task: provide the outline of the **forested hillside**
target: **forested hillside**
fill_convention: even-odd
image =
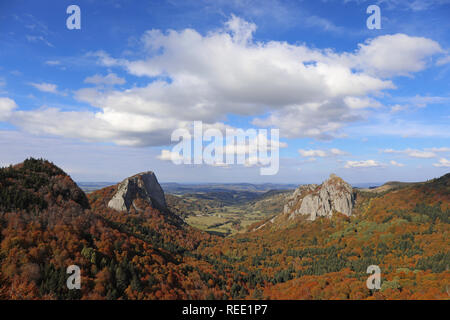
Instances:
[[[221,277],[208,263],[197,259],[191,253],[201,241],[209,242],[211,236],[180,224],[178,217],[165,215],[150,207],[140,213],[121,214],[104,206],[109,189],[94,193],[90,198],[92,209],[88,204],[84,194],[62,170],[46,161],[29,159],[22,164],[0,170],[2,197],[0,208],[0,263],[0,299],[68,299],[73,298],[104,299],[189,299],[222,298],[227,290],[215,289],[208,281],[210,277],[226,283],[225,275]],[[82,272],[82,291],[66,289],[66,268],[73,264],[78,265]]]
[[[382,193],[357,192],[354,212],[351,216],[335,215],[331,218],[321,217],[314,221],[298,220],[287,226],[271,226],[225,238],[209,234],[187,225],[176,215],[170,212],[162,213],[149,206],[143,211],[118,212],[107,206],[118,186],[108,187],[91,193],[88,198],[63,171],[51,163],[43,160],[28,159],[24,163],[0,170],[0,299],[400,299],[448,299],[450,252],[449,224],[450,202],[450,174],[423,184],[407,186]],[[82,269],[82,290],[68,290],[66,286],[66,267],[75,264]],[[366,286],[368,265],[378,265],[383,273],[381,290],[369,290]]]
[[[258,274],[259,283],[254,291],[249,288],[250,295],[273,299],[447,299],[450,283],[450,229],[449,225],[450,203],[450,174],[430,182],[382,194],[358,193],[354,216],[335,215],[332,219],[322,218],[315,221],[305,221],[296,222],[287,227],[270,225],[255,232],[239,235],[234,238],[199,247],[199,251],[219,256],[225,261],[234,261],[235,267],[245,273]],[[368,265],[378,265],[382,272],[382,290],[368,290],[366,286],[367,270]]]

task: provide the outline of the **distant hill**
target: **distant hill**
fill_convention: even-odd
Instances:
[[[77,182],[77,184],[85,193],[89,193],[103,188],[117,184],[117,182]]]
[[[359,190],[364,192],[379,193],[385,192],[391,190],[396,189],[423,184],[423,182],[407,182],[391,181],[377,187],[364,188],[360,188]]]
[[[168,183],[161,183],[162,187],[166,193],[180,194],[191,193],[202,193],[221,192],[236,191],[259,192],[267,192],[271,190],[282,190],[295,189],[296,185],[294,184],[276,184],[268,183],[260,184],[240,183],[218,184],[220,183],[202,184],[190,184]]]
[[[198,193],[202,192],[206,193],[211,192],[243,191],[254,192],[267,192],[271,190],[282,190],[293,189],[297,186],[294,184],[277,184],[267,183],[261,184],[239,183],[228,183],[222,184],[218,183],[202,184],[166,183],[161,183],[161,186],[166,193],[178,194],[193,193]],[[110,186],[117,184],[117,182],[76,182],[82,190],[88,193]]]

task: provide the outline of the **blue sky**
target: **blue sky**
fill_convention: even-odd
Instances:
[[[381,182],[392,180],[419,181],[437,177],[448,172],[450,167],[450,35],[450,1],[359,0],[287,1],[276,0],[156,1],[26,1],[17,0],[0,3],[0,166],[20,162],[28,156],[49,158],[79,181],[118,181],[139,171],[154,170],[161,182],[254,182],[299,183],[320,182],[333,172],[352,183]],[[196,120],[217,128],[279,128],[283,146],[280,150],[280,170],[276,176],[260,176],[259,168],[237,165],[222,167],[202,165],[176,165],[164,159],[162,151],[171,149],[170,133]],[[381,9],[381,30],[370,30],[366,27],[367,7],[376,3]],[[68,30],[66,7],[76,3],[81,9],[81,30]]]

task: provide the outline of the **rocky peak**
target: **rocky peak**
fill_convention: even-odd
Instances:
[[[150,172],[141,173],[125,179],[118,186],[116,192],[108,204],[109,207],[118,211],[124,211],[129,212],[132,207],[137,211],[143,210],[143,208],[139,208],[135,200],[142,200],[149,204],[152,207],[164,212],[168,211],[164,193],[154,173],[149,171]]]
[[[301,186],[294,191],[293,195],[289,198],[287,203],[284,208],[284,214],[288,214],[290,220],[300,215],[307,215],[309,220],[314,220],[318,217],[321,216],[331,217],[335,212],[339,212],[348,216],[352,215],[352,211],[354,204],[354,195],[352,187],[342,179],[334,174],[331,174],[329,178],[320,185],[316,185],[314,184]]]

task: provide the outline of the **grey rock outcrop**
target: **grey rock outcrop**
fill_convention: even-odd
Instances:
[[[329,179],[325,181],[322,185],[304,185],[297,188],[286,204],[283,211],[284,214],[289,214],[289,219],[292,219],[299,215],[307,215],[309,220],[314,220],[320,216],[331,217],[335,212],[339,212],[348,216],[352,214],[355,199],[352,187],[342,179],[333,174],[331,174]]]
[[[142,210],[142,208],[138,208],[134,200],[140,199],[143,200],[153,207],[163,212],[168,211],[164,193],[153,172],[144,172],[146,173],[141,173],[123,180],[118,186],[117,190],[113,197],[108,203],[108,207],[118,211],[128,212],[132,207],[138,211]]]

